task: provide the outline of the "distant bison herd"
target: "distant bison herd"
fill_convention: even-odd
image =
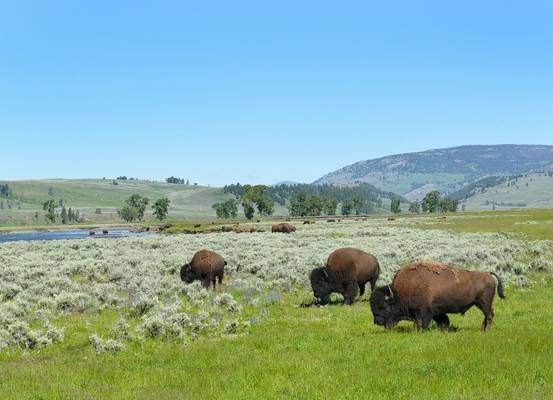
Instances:
[[[364,296],[366,284],[370,284],[371,289],[370,304],[375,324],[390,329],[403,320],[415,322],[417,329],[427,330],[433,320],[439,328],[445,329],[449,328],[450,322],[447,314],[465,313],[474,306],[480,309],[484,315],[483,330],[489,330],[493,320],[493,303],[496,291],[501,299],[505,298],[502,281],[496,274],[489,272],[471,271],[441,263],[426,261],[413,262],[400,269],[395,275],[390,285],[375,288],[381,271],[377,258],[373,255],[355,248],[341,248],[331,253],[324,267],[316,268],[311,271],[309,278],[316,302],[322,305],[329,304],[331,293],[340,293],[343,297],[343,303],[352,305],[358,295]],[[215,252],[202,250],[195,254],[191,261],[181,268],[180,274],[182,282],[189,283],[199,280],[206,289],[212,284],[215,289],[217,281],[221,286],[227,262]],[[295,227],[287,222],[272,226],[272,232],[289,234],[296,231]]]

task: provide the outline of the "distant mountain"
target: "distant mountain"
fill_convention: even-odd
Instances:
[[[472,145],[458,147],[395,155],[372,160],[358,162],[331,173],[313,183],[318,184],[352,185],[356,182],[367,182],[383,190],[394,192],[412,200],[422,198],[428,191],[455,192],[486,176],[513,175],[546,169],[553,166],[553,146],[545,145]]]

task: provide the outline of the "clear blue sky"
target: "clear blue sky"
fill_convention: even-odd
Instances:
[[[356,161],[397,153],[467,144],[522,143],[553,144],[553,2],[520,1],[378,1],[280,1],[276,2],[204,1],[43,1],[5,0],[0,3],[0,179],[110,177],[122,174],[159,180],[173,174],[205,184],[218,185],[230,182],[272,183],[286,179],[309,182],[333,170]]]

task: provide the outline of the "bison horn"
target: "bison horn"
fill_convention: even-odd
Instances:
[[[327,273],[326,269],[323,269],[322,271],[325,278],[328,278],[328,271]]]
[[[389,299],[393,299],[394,298],[394,294],[392,289],[391,286],[386,287],[388,288],[389,294]]]

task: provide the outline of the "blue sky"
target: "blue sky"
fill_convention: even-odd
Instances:
[[[402,2],[338,1],[218,2],[154,1],[0,1],[0,179],[110,177],[122,174],[158,180],[174,174],[205,184],[218,185],[230,182],[272,183],[286,179],[309,182],[335,169],[360,160],[398,153],[467,144],[520,143],[553,144],[553,3],[525,1]]]

